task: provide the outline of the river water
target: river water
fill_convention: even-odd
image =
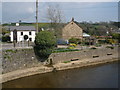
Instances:
[[[100,65],[86,67],[74,69],[68,70],[66,70],[54,72],[31,76],[22,78],[7,82],[3,84],[3,88],[118,88],[118,64],[120,64],[120,63],[116,62],[111,62],[113,63],[109,63]]]

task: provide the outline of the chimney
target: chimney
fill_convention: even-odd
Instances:
[[[16,23],[16,26],[19,26],[19,23]]]
[[[74,21],[74,17],[73,16],[71,21]]]

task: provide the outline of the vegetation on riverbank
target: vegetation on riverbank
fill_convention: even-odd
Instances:
[[[46,31],[42,31],[38,33],[35,38],[35,46],[34,47],[35,53],[38,57],[43,58],[48,58],[50,54],[51,54],[53,49],[55,48],[56,44],[56,40],[54,36],[51,32]]]
[[[53,53],[66,52],[77,51],[81,51],[77,49],[73,49],[63,48],[57,48],[59,49],[55,49],[53,52]]]

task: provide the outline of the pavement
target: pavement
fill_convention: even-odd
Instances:
[[[23,44],[19,43],[16,43],[15,48],[13,43],[4,43],[0,42],[0,52],[1,50],[14,49],[20,49],[33,48],[33,45],[32,44],[28,46],[28,43],[21,43]],[[79,50],[84,49],[88,49],[92,47],[94,47],[96,46],[90,45],[92,46],[82,46],[78,45],[78,47],[77,45],[75,49],[81,49]],[[67,48],[69,46],[65,45],[58,45],[58,48]],[[97,48],[102,48],[107,46],[109,45],[102,45],[101,47],[95,47]]]
[[[15,49],[21,49],[32,48],[34,47],[30,45],[29,47],[28,44],[22,44],[16,43],[15,48],[13,43],[0,43],[0,50]]]

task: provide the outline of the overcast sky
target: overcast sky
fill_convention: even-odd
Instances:
[[[112,2],[113,1],[111,0],[111,2],[43,2],[39,2],[39,22],[47,22],[47,20],[45,18],[46,14],[46,10],[49,4],[50,5],[59,5],[61,10],[62,10],[66,22],[70,21],[72,17],[74,17],[76,21],[80,22],[85,21],[99,22],[100,21],[118,21],[118,0],[113,0],[117,2]],[[22,20],[24,22],[35,22],[35,2],[2,2],[2,23],[17,22],[20,20]],[[1,8],[1,4],[0,6]]]

